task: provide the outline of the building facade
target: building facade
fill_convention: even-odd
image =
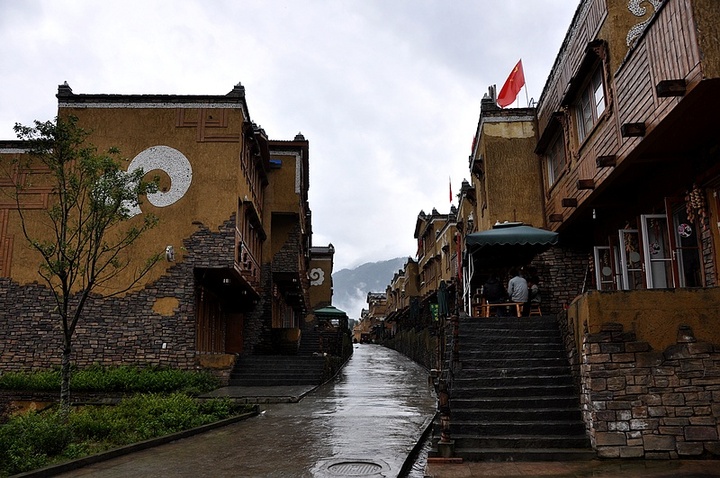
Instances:
[[[316,280],[312,286],[307,275],[311,261],[311,216],[308,200],[309,143],[300,134],[290,141],[272,141],[250,118],[243,86],[237,85],[225,96],[135,95],[76,95],[66,83],[58,88],[58,117],[77,116],[79,126],[91,131],[88,141],[102,151],[115,146],[129,159],[128,170],[142,168],[147,177],[159,177],[159,191],[144,199],[129,221],[140,221],[145,213],[156,215],[159,223],[128,248],[128,256],[139,260],[165,250],[165,257],[130,293],[112,295],[131,279],[122,275],[110,288],[99,290],[87,305],[75,335],[74,362],[80,366],[94,364],[112,365],[123,364],[156,365],[190,369],[201,367],[229,369],[238,354],[278,353],[287,349],[281,341],[300,337],[286,330],[299,330],[311,305],[311,288],[324,285]],[[0,346],[0,360],[5,370],[40,369],[59,363],[60,329],[45,285],[37,282],[39,260],[24,242],[14,200],[1,205],[2,262],[0,327],[11,339]],[[0,158],[7,173],[3,187],[24,181],[26,194],[21,204],[32,222],[53,201],[50,189],[35,186],[43,172],[12,170],[12,160],[26,153],[19,141],[0,141]],[[328,248],[323,257],[330,258],[328,276],[332,274],[332,252]]]
[[[528,265],[540,278],[543,313],[557,315],[580,393],[584,421],[593,446],[600,457],[670,458],[719,456],[720,452],[718,389],[720,385],[718,262],[720,258],[720,138],[717,134],[720,118],[720,3],[712,0],[581,0],[536,108],[498,109],[492,87],[484,99],[470,159],[471,182],[462,182],[455,224],[459,237],[493,228],[496,223],[519,222],[559,233],[558,245],[536,256]],[[437,253],[429,239],[433,215],[420,214],[414,236],[419,239],[419,277],[423,278],[422,296],[435,287]],[[463,291],[468,299],[483,280],[482,265],[474,264],[477,275],[463,277]],[[468,269],[466,246],[461,240],[464,270]]]

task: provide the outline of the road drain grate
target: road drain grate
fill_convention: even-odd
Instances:
[[[384,463],[375,460],[353,459],[337,459],[325,467],[326,472],[335,477],[377,477],[381,473],[388,470],[388,466]]]

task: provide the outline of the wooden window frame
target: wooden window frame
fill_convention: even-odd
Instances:
[[[590,135],[604,113],[607,109],[607,98],[605,80],[602,67],[602,63],[598,63],[589,75],[576,100],[574,106],[578,136],[578,140],[581,144]]]
[[[546,165],[546,173],[548,189],[552,187],[557,182],[564,172],[567,160],[567,155],[563,138],[562,130],[560,129],[554,136],[550,142],[544,154]]]

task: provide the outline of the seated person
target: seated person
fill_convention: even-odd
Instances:
[[[484,297],[488,304],[502,303],[507,301],[507,292],[498,278],[496,274],[492,274],[482,287],[482,296]],[[491,307],[488,315],[505,315],[502,307]]]
[[[533,307],[539,307],[541,300],[539,289],[537,276],[532,276],[528,281],[528,286],[529,296],[528,300],[529,310],[532,310]]]
[[[522,277],[517,269],[512,269],[510,272],[511,278],[508,284],[508,292],[511,301],[522,305],[522,316],[528,316],[530,308],[528,298],[529,295],[528,286],[526,279]]]

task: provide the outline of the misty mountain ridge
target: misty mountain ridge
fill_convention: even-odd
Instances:
[[[384,293],[395,273],[403,269],[409,257],[399,257],[388,260],[363,264],[353,269],[343,269],[333,274],[333,296],[332,301],[334,306],[346,312],[349,318],[358,320],[363,309],[367,308],[367,296],[368,292]]]

